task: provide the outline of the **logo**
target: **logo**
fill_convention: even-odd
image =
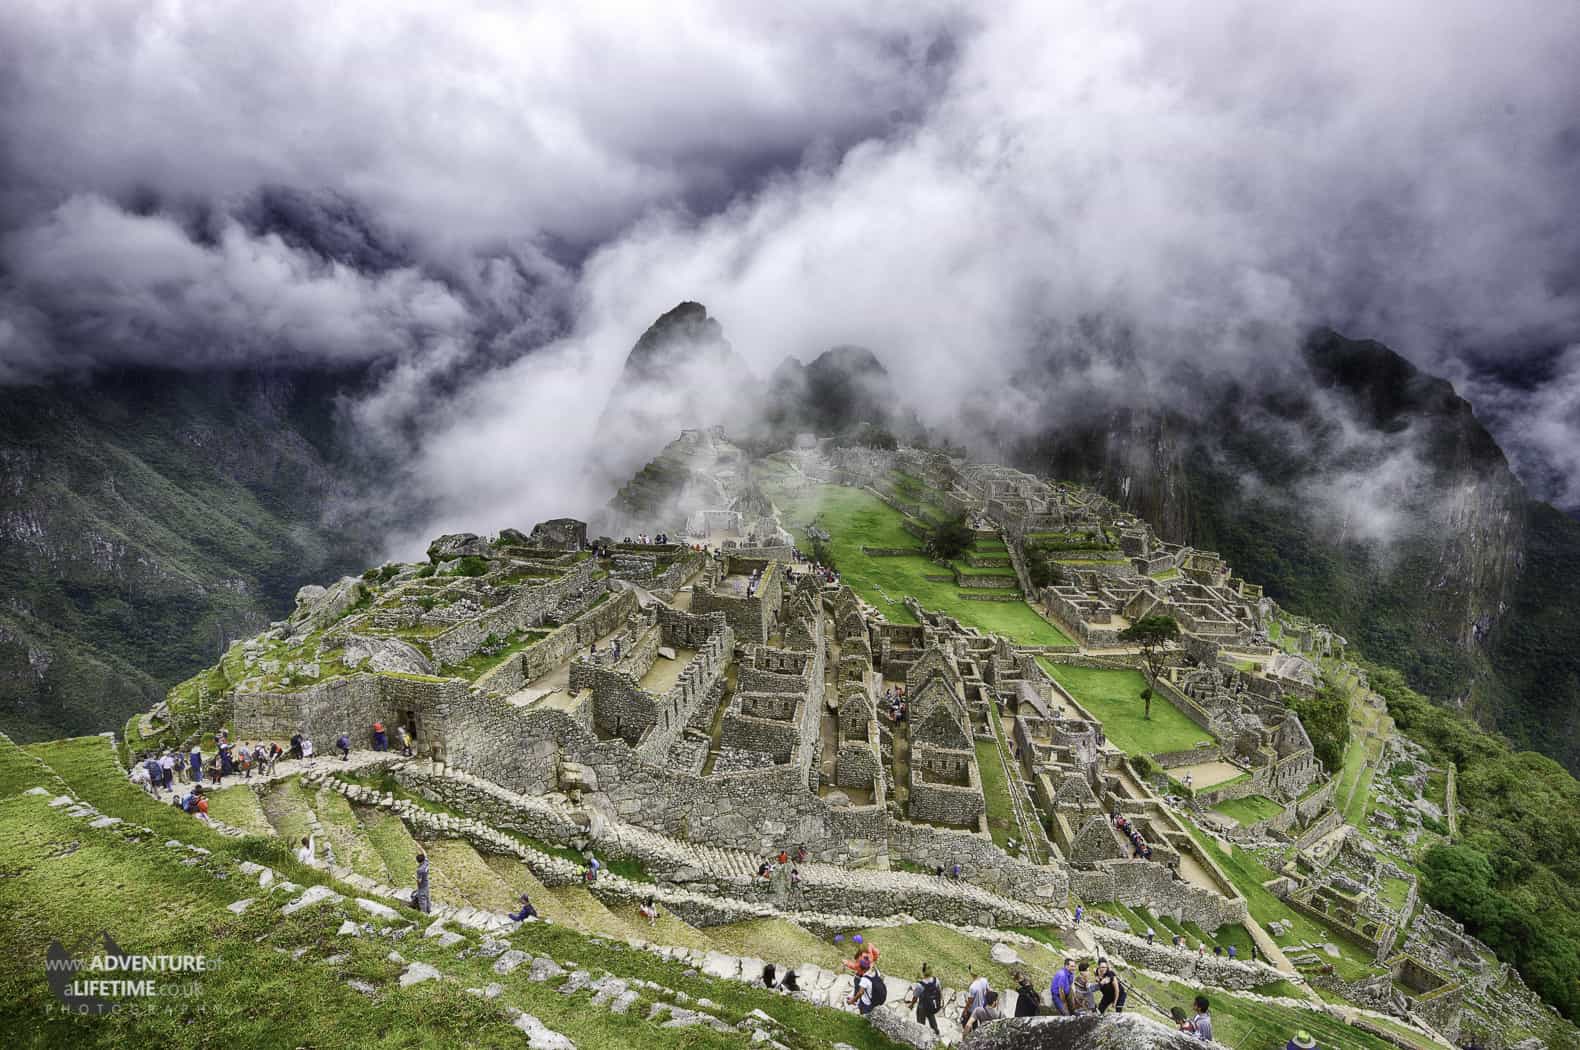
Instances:
[[[77,957],[58,940],[51,941],[46,954],[45,966],[49,987],[64,1011],[80,1015],[97,1016],[115,1012],[130,1003],[166,997],[192,997],[201,993],[200,975],[218,969],[219,960],[200,955],[138,955],[125,952],[104,929],[97,935],[104,949],[99,953]]]

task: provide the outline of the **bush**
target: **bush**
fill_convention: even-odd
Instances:
[[[487,573],[489,566],[487,560],[474,554],[460,558],[453,571],[454,575],[470,577],[480,577]]]

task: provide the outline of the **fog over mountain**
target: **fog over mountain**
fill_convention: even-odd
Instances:
[[[18,384],[132,363],[195,369],[263,364],[311,369],[367,364],[379,379],[346,416],[408,466],[402,489],[445,509],[421,529],[502,527],[599,498],[600,481],[585,471],[603,401],[637,333],[682,299],[704,301],[745,363],[765,379],[783,359],[849,343],[874,349],[929,424],[964,431],[958,407],[974,392],[992,391],[1006,421],[1024,409],[1006,385],[1031,362],[1059,357],[1058,387],[1084,399],[1151,388],[1190,407],[1181,374],[1276,382],[1314,324],[1384,341],[1470,398],[1536,496],[1580,507],[1580,67],[1580,8],[1548,2],[1233,2],[1205,11],[1189,3],[803,4],[787,10],[740,4],[524,6],[60,3],[23,0],[0,11],[0,382]],[[1122,358],[1091,353],[1078,334],[1095,317],[1126,331]],[[1386,509],[1390,479],[1371,478],[1372,492],[1339,479],[1338,499]]]

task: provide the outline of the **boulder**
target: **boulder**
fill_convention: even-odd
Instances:
[[[915,1047],[919,1050],[930,1050],[938,1041],[939,1037],[930,1028],[911,1019],[905,1009],[893,1003],[889,1003],[872,1011],[867,1017],[871,1025],[894,1042]]]
[[[539,523],[532,530],[531,539],[532,545],[573,551],[582,549],[586,544],[586,523],[575,519],[567,518],[558,518]]]
[[[990,956],[993,961],[1006,966],[1017,966],[1022,963],[1022,959],[1008,944],[1001,942],[995,942],[990,949]]]
[[[360,602],[369,593],[366,585],[360,578],[344,577],[327,589],[312,584],[298,590],[296,608],[289,618],[292,638],[302,638],[316,630],[329,626],[343,617],[347,611]]]
[[[352,634],[346,641],[342,659],[348,667],[357,667],[367,660],[368,669],[375,671],[413,674],[432,675],[434,671],[432,664],[419,650],[404,641],[394,638],[375,638]]]
[[[972,1035],[969,1042],[970,1050],[1201,1050],[1205,1046],[1217,1046],[1222,1044],[1205,1044],[1175,1029],[1132,1013],[1067,1017],[1042,1016],[1031,1018],[1006,1019],[987,1026]]]
[[[478,535],[467,533],[443,535],[432,541],[426,550],[430,561],[436,563],[471,556],[486,557],[489,553],[489,544]]]
[[[575,1045],[569,1038],[548,1028],[533,1015],[523,1013],[514,1020],[514,1025],[528,1037],[528,1046],[533,1050],[576,1050]]]
[[[399,976],[399,985],[403,988],[427,981],[438,979],[442,976],[441,972],[434,967],[425,963],[417,962],[412,964]]]
[[[289,915],[306,908],[327,901],[337,901],[343,899],[341,895],[326,885],[316,885],[309,888],[299,897],[282,906],[280,910],[282,915]]]

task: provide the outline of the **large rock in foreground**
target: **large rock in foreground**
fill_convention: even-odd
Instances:
[[[1205,1044],[1177,1030],[1133,1014],[1118,1015],[1008,1019],[993,1023],[968,1038],[964,1044],[970,1050],[1200,1050],[1204,1046],[1220,1046],[1216,1043]]]

